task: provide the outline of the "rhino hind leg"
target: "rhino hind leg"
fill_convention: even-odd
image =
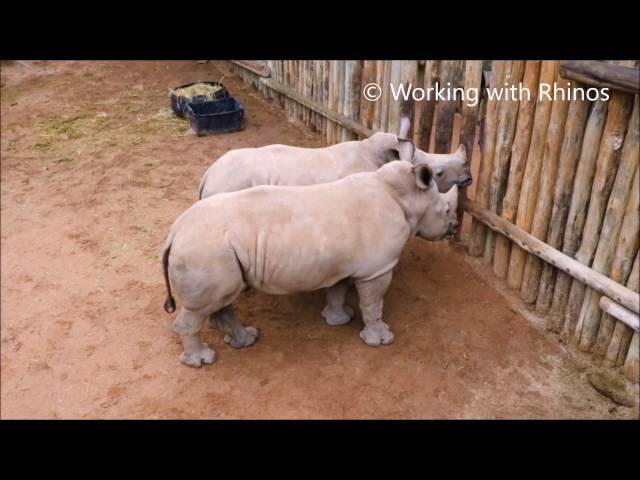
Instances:
[[[360,337],[367,345],[372,346],[387,345],[393,342],[394,336],[390,329],[389,325],[382,321],[383,297],[389,286],[392,276],[392,271],[385,274],[372,280],[356,282],[365,328],[360,333]]]
[[[258,330],[254,327],[244,327],[238,320],[231,304],[209,316],[209,325],[216,328],[226,333],[223,341],[235,348],[241,348],[253,345],[259,336]]]
[[[338,326],[350,322],[354,315],[353,309],[349,306],[344,304],[345,298],[348,290],[351,285],[350,279],[346,279],[339,282],[335,285],[327,289],[326,297],[327,299],[327,304],[321,314],[328,324],[332,326]]]
[[[181,362],[186,365],[197,368],[201,367],[202,363],[211,364],[215,362],[217,356],[216,352],[205,343],[201,341],[200,334],[203,324],[206,318],[206,314],[190,311],[182,307],[180,312],[173,324],[173,331],[181,336],[184,350],[180,356]]]

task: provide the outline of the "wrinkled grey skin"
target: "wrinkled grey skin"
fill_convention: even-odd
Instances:
[[[195,368],[215,361],[216,353],[200,340],[200,331],[206,319],[226,333],[225,341],[238,349],[255,343],[259,331],[252,327],[243,327],[233,314],[232,303],[243,291],[252,288],[271,294],[282,295],[315,290],[334,286],[323,316],[337,324],[346,315],[341,288],[353,281],[357,289],[365,326],[359,336],[371,347],[392,343],[393,335],[388,325],[382,321],[382,300],[391,280],[393,270],[407,241],[414,235],[435,241],[456,231],[457,186],[445,194],[439,194],[429,166],[413,166],[406,161],[394,161],[373,172],[355,174],[332,183],[298,187],[261,186],[230,193],[218,194],[198,202],[183,213],[172,226],[166,242],[163,258],[168,295],[164,308],[169,312],[176,310],[171,288],[177,292],[182,304],[172,329],[182,337],[184,350],[180,361]]]
[[[365,140],[344,142],[324,148],[305,148],[283,145],[270,145],[258,148],[243,148],[229,151],[208,168],[201,180],[198,190],[198,198],[202,199],[218,193],[235,191],[259,185],[279,185],[283,186],[308,185],[332,182],[355,173],[375,171],[383,165],[393,160],[406,160],[415,165],[426,164],[433,170],[440,193],[448,192],[453,185],[468,186],[472,181],[465,148],[462,144],[454,154],[430,154],[415,148],[412,142],[405,138],[411,128],[408,119],[403,118],[399,135],[379,131]]]

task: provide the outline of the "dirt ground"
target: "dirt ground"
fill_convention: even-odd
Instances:
[[[219,354],[217,363],[197,370],[179,364],[180,342],[170,328],[173,317],[162,310],[165,294],[159,257],[166,233],[173,220],[194,201],[199,180],[208,165],[229,149],[275,143],[322,147],[324,139],[286,121],[284,113],[229,73],[223,81],[247,108],[247,126],[243,132],[199,138],[188,131],[188,124],[169,113],[168,88],[188,81],[221,78],[221,64],[162,62],[54,62],[6,63],[2,64],[1,227],[1,418],[638,418],[638,410],[619,406],[590,387],[585,377],[590,364],[581,357],[570,354],[554,337],[519,314],[507,297],[487,280],[491,273],[473,265],[462,252],[446,244],[413,239],[405,250],[385,302],[385,317],[395,333],[395,343],[383,348],[368,348],[357,335],[362,325],[360,317],[342,327],[330,327],[322,320],[323,292],[277,297],[252,292],[240,298],[235,308],[242,322],[259,327],[261,335],[255,346],[237,351],[223,343],[221,333],[205,327],[204,338]],[[358,312],[355,294],[348,299]]]

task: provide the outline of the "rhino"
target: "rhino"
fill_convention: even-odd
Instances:
[[[237,349],[252,345],[259,335],[255,327],[244,327],[236,318],[232,305],[242,292],[252,289],[275,295],[287,295],[331,287],[323,315],[337,321],[349,315],[344,306],[344,297],[350,281],[354,283],[358,293],[364,324],[360,337],[368,346],[390,345],[394,337],[388,324],[382,320],[383,297],[405,244],[415,235],[431,240],[438,240],[455,233],[458,227],[456,212],[458,197],[457,185],[445,194],[438,192],[433,172],[428,165],[414,165],[405,161],[391,161],[374,172],[357,173],[333,182],[307,186],[259,186],[234,192],[222,193],[198,201],[176,219],[166,239],[162,259],[167,296],[164,307],[169,314],[177,308],[171,289],[177,293],[182,305],[173,325],[173,331],[181,336],[184,350],[179,358],[186,365],[194,367],[215,362],[216,352],[201,340],[200,333],[205,320],[225,333],[224,341]]]
[[[254,148],[245,148],[232,150],[223,155],[207,169],[200,182],[198,189],[198,199],[202,199],[218,193],[231,192],[260,185],[298,186],[332,182],[355,173],[375,171],[388,162],[399,160],[409,161],[414,165],[428,165],[434,173],[438,189],[442,193],[449,191],[454,184],[465,188],[472,183],[472,179],[465,146],[461,144],[453,154],[430,154],[414,147],[413,142],[406,137],[410,130],[410,121],[403,117],[399,135],[385,132],[377,132],[365,140],[343,142],[328,147],[316,148],[306,148],[277,144]]]

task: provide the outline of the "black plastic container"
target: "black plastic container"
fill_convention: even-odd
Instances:
[[[200,103],[188,103],[186,110],[186,115],[190,118],[191,126],[198,136],[210,134],[235,132],[244,128],[244,106],[234,97],[230,96],[224,99]]]
[[[229,93],[225,86],[221,83],[216,81],[198,81],[180,85],[173,89],[176,90],[198,84],[204,84],[221,86],[222,88],[215,93],[214,100],[208,99],[205,95],[201,95],[190,97],[177,96],[172,91],[170,98],[172,109],[177,116],[184,118],[186,114],[186,110],[188,103],[192,103],[197,104],[227,98],[229,97]]]

